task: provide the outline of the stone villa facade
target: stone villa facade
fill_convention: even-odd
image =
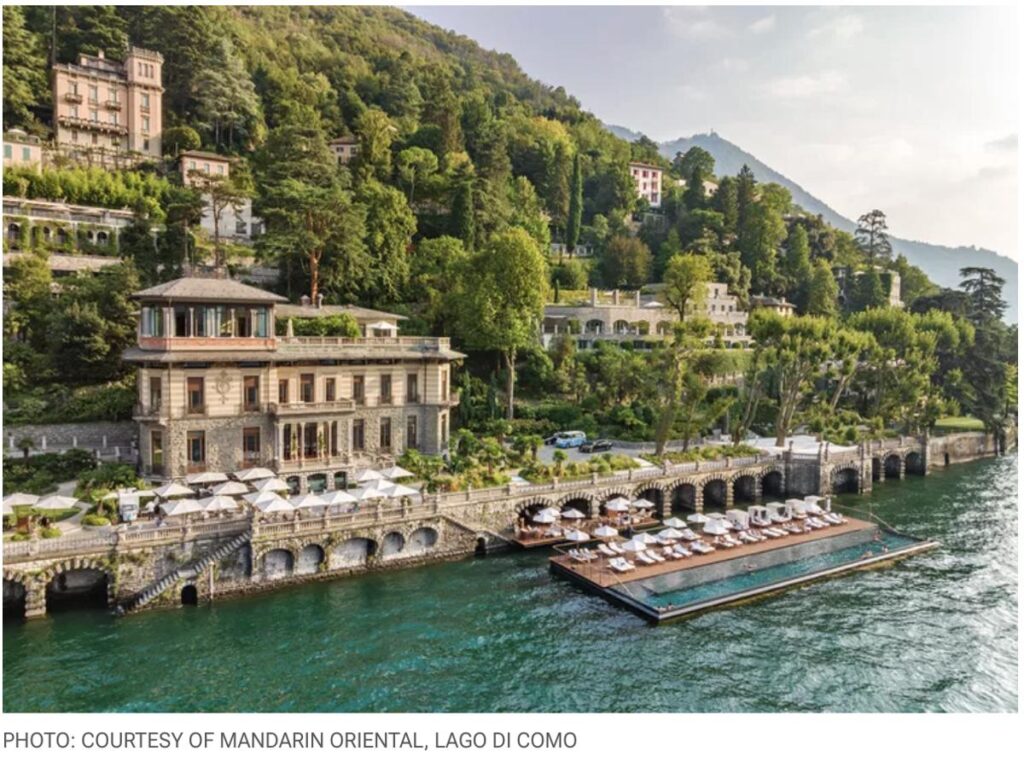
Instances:
[[[661,203],[663,171],[658,166],[632,161],[629,165],[629,173],[634,182],[638,197],[646,199],[652,209],[660,208]]]
[[[451,349],[447,338],[399,336],[395,321],[401,317],[355,307],[289,306],[283,297],[224,278],[186,277],[136,293],[141,306],[137,346],[125,352],[125,359],[139,366],[136,416],[143,473],[160,478],[177,478],[204,471],[230,472],[253,466],[270,467],[297,491],[344,487],[349,473],[357,468],[390,462],[408,448],[439,454],[448,447],[451,408],[458,400],[452,392],[450,364],[464,356]],[[279,335],[274,331],[277,319],[341,313],[351,314],[360,326],[359,338]]]
[[[104,164],[113,164],[126,155],[132,155],[138,158],[158,160],[162,157],[162,76],[163,56],[157,52],[131,46],[123,62],[107,59],[101,50],[96,56],[82,54],[77,64],[55,64],[53,68],[53,122],[57,146],[71,154]]]

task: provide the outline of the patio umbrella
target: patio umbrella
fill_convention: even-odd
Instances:
[[[268,478],[254,483],[254,487],[261,492],[287,492],[291,489],[287,483],[275,477],[276,478]]]
[[[204,511],[210,512],[219,511],[229,511],[238,509],[238,504],[236,500],[230,496],[212,496],[198,502]]]
[[[168,515],[175,515],[199,512],[203,510],[199,502],[193,499],[181,499],[176,501],[168,502],[162,505],[163,512]]]
[[[228,476],[222,472],[204,472],[195,474],[187,475],[185,479],[188,484],[193,485],[198,484],[203,485],[207,484],[224,482],[228,480]]]
[[[701,513],[694,513],[687,516],[686,520],[691,523],[702,524],[707,522],[711,518],[709,518]]]
[[[642,509],[646,510],[655,508],[656,504],[647,499],[642,498],[632,501],[632,506],[637,509]]]
[[[595,537],[604,538],[613,538],[618,536],[618,530],[610,526],[603,525],[595,529],[593,533]]]
[[[241,470],[233,473],[235,478],[240,481],[249,482],[275,477],[274,472],[269,469],[260,467],[254,467]]]
[[[645,543],[636,539],[632,539],[621,545],[623,550],[631,552],[639,552],[644,551],[647,547]]]
[[[673,528],[666,528],[657,534],[657,539],[664,541],[671,541],[683,538],[683,535],[677,530]]]
[[[102,497],[101,500],[106,501],[118,499],[121,492],[132,493],[136,494],[140,498],[153,497],[156,493],[152,490],[138,490],[129,488],[127,489],[120,489],[112,491]]]
[[[351,494],[342,490],[335,490],[321,495],[321,498],[326,506],[332,507],[344,504],[354,503],[357,499]]]
[[[327,505],[320,496],[313,494],[307,494],[289,501],[295,509],[323,508]]]
[[[354,478],[354,483],[361,484],[375,480],[385,479],[381,472],[371,469],[364,469],[357,473]]]
[[[416,489],[406,486],[400,485],[396,485],[389,491],[387,491],[387,496],[395,498],[419,495],[420,492]]]
[[[44,498],[33,505],[33,509],[58,511],[72,509],[78,504],[79,500],[73,497],[68,496],[52,495]]]
[[[566,519],[578,520],[587,517],[584,513],[577,509],[569,507],[565,509],[561,512],[561,516]]]
[[[3,510],[12,510],[16,507],[25,506],[32,506],[39,502],[40,497],[36,495],[25,493],[14,493],[3,498]]]
[[[406,478],[415,476],[413,475],[415,474],[397,465],[392,467],[381,470],[380,473],[386,479],[394,480]]]
[[[516,485],[520,486],[525,485],[530,485],[531,483],[518,475],[514,475],[509,478],[509,485]]]
[[[384,498],[387,494],[374,488],[368,487],[360,487],[347,492],[357,501],[361,501],[378,498]]]
[[[154,489],[154,493],[161,498],[169,498],[194,495],[195,491],[188,487],[179,483],[172,482]]]
[[[590,536],[584,532],[577,529],[572,529],[565,534],[565,538],[569,541],[578,542],[582,542],[590,540]]]
[[[724,520],[716,519],[709,519],[704,526],[704,533],[708,535],[720,535],[728,533],[729,527]]]
[[[384,478],[380,478],[360,484],[365,488],[369,488],[377,491],[386,496],[396,487],[396,484]]]
[[[260,510],[265,513],[273,513],[291,511],[294,509],[293,505],[287,500],[279,496],[262,504],[257,505]]]
[[[646,544],[653,544],[658,543],[654,536],[644,532],[633,535],[632,540],[640,541]]]
[[[235,481],[229,481],[213,487],[213,494],[220,496],[240,496],[246,494],[249,489],[244,483]]]
[[[606,510],[616,512],[625,512],[629,510],[631,506],[629,501],[623,497],[618,497],[607,502],[605,505]]]
[[[686,528],[687,526],[685,522],[676,517],[671,517],[663,521],[664,525],[671,528],[677,529]]]
[[[558,518],[556,515],[552,513],[550,508],[541,511],[534,515],[532,519],[534,523],[547,524],[551,524],[556,522]]]
[[[562,516],[561,510],[555,507],[549,507],[542,508],[537,514],[543,514],[548,516],[552,516],[558,518]]]
[[[280,498],[279,494],[269,491],[260,491],[247,494],[242,498],[247,502],[254,505],[260,505],[272,501],[276,498]]]

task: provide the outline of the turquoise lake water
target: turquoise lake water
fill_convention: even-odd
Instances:
[[[878,485],[870,497],[841,496],[841,503],[865,507],[912,536],[940,541],[941,548],[891,565],[814,584],[763,600],[656,627],[549,574],[544,552],[524,552],[351,578],[201,607],[115,619],[102,612],[76,612],[4,627],[3,700],[5,711],[1013,711],[1017,710],[1017,458],[1015,454]]]

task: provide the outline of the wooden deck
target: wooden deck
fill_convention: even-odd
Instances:
[[[540,536],[525,536],[521,535],[510,540],[523,548],[528,549],[555,545],[569,542],[564,536],[553,537],[549,536],[543,536],[543,530]],[[577,528],[589,534],[599,526],[609,524],[608,518],[592,518],[579,521],[580,525],[565,524],[565,527]],[[660,527],[660,521],[652,517],[646,517],[632,524],[633,529],[639,531]],[[581,546],[588,546],[592,542],[583,542]],[[545,529],[551,526],[544,526]]]
[[[713,552],[705,555],[696,554],[692,557],[680,560],[670,560],[652,565],[636,564],[636,570],[623,574],[615,573],[607,566],[607,557],[587,563],[577,563],[564,554],[557,554],[550,559],[551,563],[596,587],[603,589],[628,582],[699,567],[814,540],[821,539],[853,531],[874,528],[875,524],[847,516],[845,524],[816,530],[808,533],[794,534],[777,539],[769,539],[763,542],[742,545],[729,549],[717,549]],[[588,541],[580,546],[590,548]],[[660,549],[660,545],[653,545],[649,548]],[[625,555],[626,559],[632,561],[632,555]]]

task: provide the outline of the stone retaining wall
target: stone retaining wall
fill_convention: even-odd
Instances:
[[[137,446],[138,426],[134,421],[105,422],[93,422],[4,426],[3,431],[3,446],[5,455],[21,456],[22,452],[16,446],[23,437],[31,438],[35,446],[30,453],[62,452],[75,447],[87,450],[99,450],[105,455],[113,452],[115,447],[126,456],[131,455],[133,446]]]

